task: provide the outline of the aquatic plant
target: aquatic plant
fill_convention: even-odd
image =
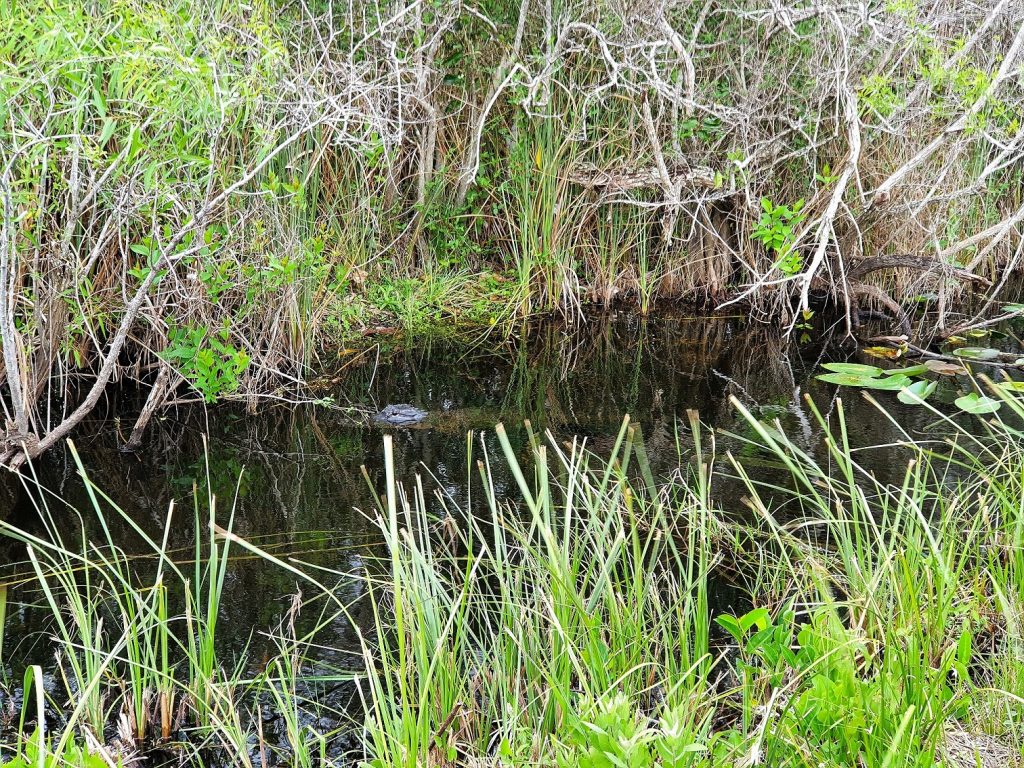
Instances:
[[[24,710],[11,747],[16,748],[15,765],[30,744],[34,760],[60,761],[62,755],[90,768],[98,762],[107,765],[153,749],[168,749],[198,759],[200,754],[219,747],[234,765],[251,765],[249,752],[258,747],[267,752],[256,725],[261,698],[275,693],[278,705],[288,699],[277,687],[279,678],[267,673],[253,686],[245,653],[229,663],[216,636],[232,538],[231,514],[223,526],[217,523],[217,499],[209,494],[201,505],[196,492],[191,575],[168,545],[170,532],[178,521],[173,505],[168,509],[159,541],[149,537],[140,525],[90,482],[73,445],[69,445],[92,506],[80,513],[79,531],[62,529],[50,506],[60,503],[40,488],[33,496],[44,529],[35,535],[0,520],[0,534],[23,543],[34,578],[20,578],[16,587],[22,595],[38,589],[40,609],[48,611],[51,629],[48,643],[56,659],[55,678],[63,690],[50,693],[51,707],[45,706],[41,669],[36,665],[26,672],[25,698],[34,686],[38,696],[36,723],[44,723],[57,715],[62,728],[53,747],[44,733],[26,734]],[[296,637],[287,647],[286,662],[267,661],[269,671],[298,670],[298,659],[309,640]],[[113,537],[111,519],[119,519],[146,550],[128,553]],[[99,539],[91,538],[85,517],[99,526]]]
[[[150,542],[157,578],[142,579],[101,525],[101,540],[81,546],[53,527],[38,537],[0,524],[28,547],[43,605],[53,614],[53,644],[66,660],[70,714],[53,752],[62,755],[68,744],[103,740],[104,725],[124,712],[137,750],[156,742],[195,758],[212,748],[231,766],[332,764],[342,730],[359,734],[354,759],[377,768],[483,762],[577,766],[887,766],[893,768],[973,765],[983,752],[1010,762],[1024,750],[1024,640],[1020,619],[1024,604],[1024,403],[1013,389],[990,385],[1002,406],[973,429],[927,400],[943,439],[924,442],[902,432],[906,464],[893,480],[881,479],[863,459],[872,448],[852,445],[841,401],[826,411],[808,397],[810,437],[789,438],[779,421],[765,421],[737,400],[733,403],[748,431],[710,435],[693,413],[678,428],[678,470],[668,477],[653,476],[642,434],[627,421],[600,457],[580,439],[565,442],[527,427],[528,445],[517,451],[500,425],[494,443],[467,438],[466,504],[460,505],[427,475],[406,486],[398,479],[391,436],[384,435],[384,482],[372,512],[387,550],[358,573],[336,572],[275,553],[197,513],[196,574],[187,578],[163,542]],[[289,573],[302,587],[274,635],[277,649],[255,675],[224,663],[216,636],[225,574],[233,567],[229,547]],[[327,673],[312,668],[321,630],[336,621],[351,622],[360,644],[351,668]],[[188,718],[167,742],[159,715],[139,738],[148,689],[186,703]],[[353,685],[355,708],[346,711],[314,694],[324,679]],[[370,618],[357,623],[345,591],[355,578],[366,588]],[[745,514],[714,491],[722,481],[740,482]],[[319,602],[322,615],[305,635],[294,629],[299,611]],[[95,489],[93,515],[121,514]],[[712,590],[726,583],[734,593],[728,604],[713,601]],[[769,474],[742,456],[757,456],[782,470]],[[80,630],[60,621],[69,610],[86,624]],[[178,593],[184,607],[176,617],[165,598]],[[497,481],[496,462],[508,467],[508,484]],[[277,736],[265,732],[272,712]]]
[[[376,614],[376,643],[364,646],[368,668],[367,727],[372,765],[417,765],[438,756],[482,755],[498,749],[505,758],[520,762],[537,750],[548,751],[583,712],[585,700],[597,701],[620,690],[630,692],[629,707],[673,707],[678,715],[700,719],[710,665],[706,590],[711,542],[694,533],[710,511],[705,500],[690,491],[670,510],[657,496],[630,489],[625,474],[632,460],[641,464],[628,423],[619,435],[609,464],[594,464],[579,442],[562,448],[554,439],[534,443],[529,481],[500,426],[497,431],[505,459],[516,478],[522,504],[508,505],[494,486],[487,454],[477,462],[487,515],[479,519],[446,505],[443,513],[451,538],[435,542],[426,498],[419,483],[410,498],[398,485],[389,459],[388,486],[378,520],[392,556],[387,579],[373,578],[375,592],[386,591],[394,605],[393,615]],[[694,545],[690,559],[682,555],[684,541]]]

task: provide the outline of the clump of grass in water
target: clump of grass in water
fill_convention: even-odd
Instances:
[[[1016,681],[1024,669],[1018,657],[1021,564],[1014,552],[1024,520],[1024,446],[1017,428],[998,420],[988,426],[995,440],[978,438],[937,410],[934,415],[948,423],[950,435],[945,451],[905,436],[909,462],[901,483],[886,485],[861,465],[849,441],[841,403],[830,421],[807,399],[827,446],[828,464],[823,465],[775,426],[761,424],[738,403],[734,403],[758,434],[758,445],[782,461],[794,486],[789,491],[754,483],[735,459],[731,465],[747,484],[750,506],[773,547],[774,563],[760,553],[751,596],[763,605],[785,605],[773,618],[765,612],[747,627],[730,626],[741,648],[744,695],[744,729],[750,729],[752,702],[768,702],[755,733],[755,748],[766,764],[813,764],[821,759],[840,765],[930,766],[950,759],[950,755],[968,745],[965,754],[1020,755],[1022,704]],[[780,498],[798,511],[792,520],[779,521]],[[984,714],[991,710],[1015,712],[998,724]],[[1024,416],[1021,402],[1001,392],[1018,417]],[[793,753],[810,756],[794,763]]]
[[[24,712],[16,738],[16,760],[30,754],[41,766],[74,756],[74,764],[106,766],[153,748],[176,750],[184,760],[208,761],[213,749],[220,748],[216,758],[232,765],[251,766],[250,752],[260,737],[253,725],[261,697],[276,692],[277,679],[268,674],[249,681],[245,655],[231,668],[225,666],[217,640],[217,629],[233,534],[230,514],[226,529],[216,523],[216,498],[207,497],[208,515],[195,508],[195,565],[192,575],[180,569],[168,547],[170,529],[178,522],[171,505],[160,541],[153,540],[124,512],[90,483],[72,445],[71,451],[87,488],[93,514],[102,532],[99,542],[88,540],[83,519],[79,542],[60,529],[44,495],[37,509],[45,531],[35,536],[0,520],[0,533],[23,542],[54,631],[51,641],[57,656],[56,674],[71,713],[56,712],[64,724],[56,742],[46,738],[40,668],[25,680],[26,698],[32,681],[39,695],[37,722],[41,724],[34,735],[24,733]],[[114,539],[108,516],[120,516],[150,549],[149,558],[156,566],[151,581],[139,582],[138,555],[127,555]],[[288,646],[288,667],[297,675],[299,654],[307,641],[295,639]],[[296,689],[282,685],[274,700],[283,705]],[[185,606],[180,616],[169,612],[171,595]],[[306,702],[305,713],[316,717],[315,702]],[[118,742],[103,746],[107,737],[116,730]],[[283,666],[271,657],[267,668],[279,671]],[[61,706],[55,689],[52,704]]]
[[[763,424],[736,402],[754,437],[738,438],[785,466],[783,481],[771,486],[749,476],[742,463],[726,453],[728,471],[742,479],[753,518],[745,524],[724,524],[713,501],[716,446],[705,444],[695,415],[690,416],[694,458],[670,479],[655,479],[627,421],[607,457],[598,461],[578,440],[567,444],[531,432],[525,463],[500,426],[496,431],[502,455],[469,456],[486,513],[475,517],[442,493],[436,497],[441,519],[431,513],[421,478],[408,494],[396,478],[391,440],[385,439],[386,484],[376,516],[390,556],[365,575],[375,606],[372,626],[362,628],[364,763],[380,768],[486,761],[513,766],[833,766],[901,768],[973,765],[986,754],[1009,766],[1024,744],[1024,668],[1020,622],[1024,586],[1024,435],[1009,421],[988,422],[989,435],[979,438],[951,420],[946,444],[907,443],[908,467],[899,483],[885,484],[865,469],[849,440],[841,407],[828,416],[809,404],[825,447],[823,458],[785,435],[779,424]],[[316,703],[302,693],[304,675],[295,650],[309,638],[281,640],[281,654],[249,688],[262,704],[280,712],[288,746],[274,755],[299,767],[329,762],[331,735],[311,729]],[[233,765],[251,766],[250,745],[263,739],[240,717],[231,677],[212,682],[210,734]],[[708,597],[710,572],[729,554],[751,612],[712,616]],[[348,613],[339,593],[315,579],[311,568],[278,559],[210,523],[221,539],[258,554],[312,586],[340,616]],[[146,658],[108,649],[98,663],[102,671]],[[492,469],[494,460],[506,463],[514,486],[499,487]],[[1024,418],[1023,404],[999,389],[1015,418]],[[75,709],[86,713],[87,687]],[[725,637],[711,636],[715,621]]]
[[[482,521],[460,515],[446,502],[443,513],[461,522],[454,547],[433,537],[422,482],[408,497],[397,483],[386,444],[387,488],[379,519],[391,553],[390,573],[373,588],[393,598],[393,614],[377,613],[377,646],[366,645],[368,761],[375,766],[410,766],[457,759],[495,757],[512,766],[554,761],[561,765],[679,765],[894,766],[974,765],[955,756],[1020,755],[1023,665],[1020,661],[1021,532],[1024,528],[1024,449],[1019,431],[1003,421],[991,424],[996,441],[978,439],[956,424],[948,452],[907,440],[912,459],[901,483],[887,486],[864,469],[848,440],[841,408],[830,419],[814,409],[830,462],[823,465],[775,426],[762,424],[736,403],[756,432],[755,446],[784,462],[791,487],[767,486],[750,478],[737,460],[730,465],[746,484],[756,523],[742,527],[750,562],[741,564],[753,612],[715,617],[732,640],[737,655],[712,655],[706,579],[721,528],[710,501],[710,468],[647,489],[628,480],[629,441],[621,437],[606,465],[596,464],[577,446],[533,445],[533,476],[524,471],[500,428],[497,435],[517,486],[516,504],[498,501],[485,453],[480,472],[491,517]]]
[[[385,438],[386,494],[377,519],[392,554],[386,578],[371,583],[379,598],[386,591],[394,604],[393,614],[376,613],[377,646],[366,645],[368,748],[375,766],[410,766],[496,753],[516,765],[532,761],[531,755],[559,753],[566,729],[584,731],[583,719],[614,701],[616,707],[670,717],[680,749],[701,741],[710,729],[707,579],[715,524],[707,498],[688,486],[671,508],[658,496],[636,491],[626,479],[630,463],[637,455],[627,421],[606,464],[595,462],[578,441],[562,448],[549,434],[547,445],[534,438],[529,481],[501,426],[496,430],[506,462],[516,480],[520,505],[505,501],[493,481],[490,456],[485,453],[477,465],[490,517],[475,520],[440,497],[452,536],[446,544],[434,540],[422,482],[409,497],[397,483],[389,441]]]

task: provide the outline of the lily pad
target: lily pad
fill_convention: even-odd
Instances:
[[[1001,406],[1001,402],[990,397],[974,393],[970,393],[955,399],[956,406],[967,413],[976,414],[981,414],[992,413],[998,410]]]
[[[908,377],[900,374],[882,378],[877,378],[870,376],[840,373],[830,373],[817,376],[818,380],[836,385],[888,391],[897,391],[911,384],[912,380]]]
[[[868,386],[870,383],[881,381],[873,377],[847,373],[828,373],[816,376],[816,379],[824,382],[841,386],[860,387]]]
[[[942,360],[927,360],[925,365],[929,371],[942,375],[962,375],[967,373],[966,369],[961,365]]]
[[[910,405],[922,404],[935,389],[938,382],[930,381],[920,380],[901,390],[897,395],[899,401]]]
[[[825,363],[822,367],[829,371],[836,373],[867,377],[872,378],[879,376],[883,373],[883,369],[876,366],[854,363]]]
[[[978,347],[964,347],[953,350],[952,354],[958,357],[974,360],[983,361],[993,360],[999,358],[1000,353],[997,349]]]

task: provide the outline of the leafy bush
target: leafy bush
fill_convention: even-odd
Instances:
[[[790,206],[775,204],[768,198],[761,198],[761,204],[763,211],[751,236],[775,254],[777,268],[786,276],[794,276],[803,269],[803,257],[795,248],[795,230],[803,220],[803,198]]]
[[[172,327],[169,332],[168,348],[163,352],[163,357],[174,365],[196,388],[208,403],[215,402],[220,396],[238,391],[241,377],[250,364],[250,357],[244,350],[236,349],[230,342],[230,330],[225,327],[214,333],[204,327]]]

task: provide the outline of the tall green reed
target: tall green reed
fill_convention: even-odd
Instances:
[[[8,586],[5,584],[0,585],[0,675],[4,675],[4,663],[5,659],[4,654],[4,638],[6,623],[8,596]]]
[[[671,505],[632,486],[628,476],[631,461],[638,461],[637,434],[625,423],[607,460],[596,461],[579,441],[562,447],[551,435],[530,437],[529,463],[523,466],[503,427],[496,428],[504,464],[516,481],[511,499],[495,483],[491,456],[485,451],[477,462],[483,515],[456,508],[441,494],[436,499],[448,538],[437,536],[437,523],[420,479],[408,495],[396,479],[389,437],[385,437],[386,488],[377,520],[391,555],[384,575],[369,578],[379,604],[386,594],[391,611],[376,610],[375,643],[366,642],[367,749],[375,766],[413,766],[436,757],[483,756],[497,749],[517,760],[554,747],[563,729],[575,723],[587,705],[624,691],[631,707],[685,709],[699,719],[710,667],[707,586],[711,538],[699,529],[711,523],[711,510],[698,494],[680,494]]]
[[[49,615],[58,662],[56,672],[84,728],[99,739],[120,718],[126,724],[122,734],[140,746],[151,741],[167,741],[182,724],[179,714],[187,710],[202,732],[215,726],[212,717],[221,687],[228,687],[238,679],[238,670],[222,676],[215,637],[229,549],[215,521],[216,499],[209,497],[209,516],[204,527],[195,515],[195,578],[188,578],[173,559],[168,542],[176,520],[173,504],[168,511],[160,540],[154,540],[124,511],[91,483],[73,445],[69,448],[86,488],[91,508],[88,513],[100,532],[95,538],[82,513],[78,513],[79,531],[66,531],[42,487],[32,494],[43,527],[39,534],[29,533],[0,520],[0,533],[24,543],[42,602]],[[118,519],[149,548],[148,552],[128,554],[119,544],[111,520]],[[184,616],[170,613],[172,597],[184,603]],[[184,658],[188,679],[179,676],[178,659]]]
[[[772,542],[776,564],[759,563],[755,597],[776,604],[786,600],[806,617],[801,625],[793,613],[788,620],[793,641],[800,654],[788,669],[791,679],[781,687],[768,676],[759,677],[751,697],[765,700],[775,691],[783,702],[767,723],[766,754],[780,755],[794,749],[812,755],[883,765],[930,766],[945,753],[948,728],[1000,699],[1005,703],[1015,695],[983,684],[1005,664],[1005,649],[1019,645],[1015,624],[1020,602],[1011,585],[1021,576],[1013,555],[994,568],[991,555],[1020,529],[1024,499],[1019,478],[1024,470],[1024,445],[1013,421],[991,420],[987,439],[935,409],[938,420],[945,425],[943,443],[905,440],[906,467],[900,480],[886,483],[864,467],[850,441],[841,402],[828,417],[806,399],[823,438],[824,460],[786,436],[778,424],[763,424],[737,401],[735,405],[757,434],[756,444],[785,466],[784,484],[757,483],[734,457],[731,466],[746,485],[749,506]],[[1006,627],[992,637],[990,621],[994,610]],[[1016,416],[1024,415],[1016,398],[1009,398]],[[816,715],[809,721],[806,712],[816,698]],[[979,651],[984,642],[997,644],[988,654]],[[826,696],[837,704],[825,707]]]

